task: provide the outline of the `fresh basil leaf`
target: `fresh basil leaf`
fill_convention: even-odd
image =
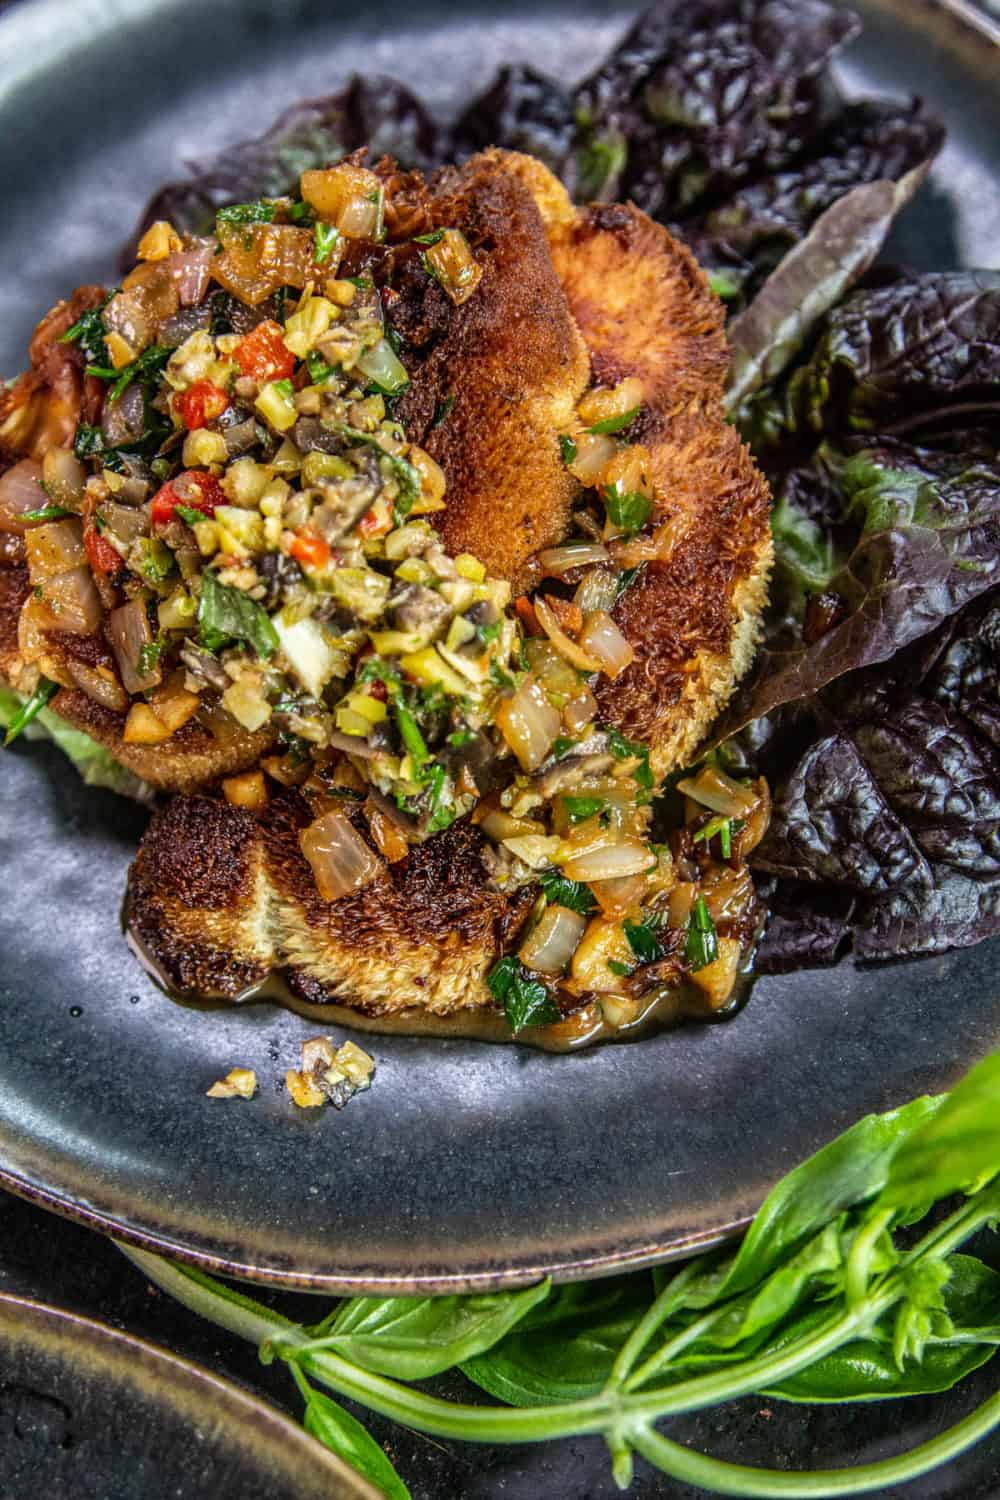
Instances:
[[[761,1206],[719,1290],[720,1297],[754,1287],[797,1252],[803,1244],[842,1212],[875,1199],[888,1181],[893,1158],[905,1141],[939,1110],[941,1099],[923,1097],[886,1114],[868,1115],[783,1178]]]
[[[597,909],[597,902],[588,886],[580,882],[572,881],[553,869],[540,872],[538,879],[546,898],[551,904],[564,906],[583,915],[588,915]]]
[[[954,1254],[944,1263],[951,1274],[943,1289],[943,1309],[949,1323],[941,1334],[927,1339],[920,1360],[907,1360],[901,1368],[893,1353],[892,1315],[879,1325],[871,1337],[851,1342],[762,1394],[786,1400],[815,1403],[876,1400],[946,1391],[995,1356],[1000,1336],[1000,1274],[972,1256]],[[810,1310],[780,1330],[768,1347],[775,1352],[807,1335],[828,1318],[828,1308],[822,1307]]]
[[[339,1457],[351,1468],[368,1480],[390,1500],[410,1500],[410,1493],[383,1450],[363,1426],[340,1405],[324,1394],[313,1389],[308,1398],[303,1420],[306,1431]]]
[[[278,648],[279,642],[276,630],[263,608],[242,591],[222,584],[210,569],[202,574],[201,592],[199,600],[198,621],[202,635],[218,643],[227,639],[235,639],[249,644],[260,658],[269,659]]]
[[[561,1014],[545,985],[540,980],[533,978],[515,956],[507,955],[495,964],[486,981],[491,993],[503,1006],[508,1023],[515,1035],[526,1027],[548,1024],[559,1020]]]
[[[405,1380],[419,1380],[438,1374],[492,1347],[549,1295],[550,1284],[547,1280],[517,1292],[463,1296],[449,1295],[418,1297],[356,1297],[342,1305],[327,1336],[337,1341],[330,1346],[343,1356],[366,1369]]]
[[[479,1387],[500,1400],[516,1406],[527,1407],[585,1398],[598,1394],[604,1388],[619,1350],[653,1299],[649,1273],[640,1273],[557,1288],[512,1331],[486,1351],[461,1363],[462,1372]]]
[[[1000,1172],[1000,1051],[985,1058],[946,1096],[940,1108],[903,1142],[893,1158],[880,1202],[886,1206],[903,1207],[907,1204],[936,1201],[958,1191],[965,1191]]]

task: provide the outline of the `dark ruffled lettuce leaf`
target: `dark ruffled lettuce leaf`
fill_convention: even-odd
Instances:
[[[849,440],[842,452],[825,443],[806,467],[791,472],[777,489],[773,521],[777,558],[770,630],[754,669],[726,717],[724,732],[731,732],[789,702],[809,697],[846,672],[886,660],[1000,582],[1000,459],[938,452],[888,440],[873,446]]]
[[[230,146],[211,159],[190,163],[191,178],[168,184],[149,201],[131,240],[122,253],[122,269],[130,269],[135,260],[135,245],[149,224],[166,218],[181,232],[201,234],[212,230],[217,210],[228,204],[297,193],[298,178],[304,170],[330,165],[361,146],[368,146],[373,161],[388,153],[404,167],[428,169],[442,157],[439,130],[415,94],[394,80],[376,75],[369,78],[354,77],[342,91],[327,97],[298,102],[279,117],[264,136]]]
[[[795,705],[754,755],[777,789],[771,827],[753,859],[767,878],[774,915],[759,954],[764,971],[834,960],[850,941],[858,958],[879,959],[969,945],[1000,931],[1000,593],[995,591],[945,623],[935,635],[899,654],[891,665],[850,674],[805,705]]]
[[[488,89],[468,105],[453,127],[450,143],[456,160],[461,160],[478,151],[497,144],[536,156],[557,173],[565,173],[578,132],[571,90],[526,65],[504,65]]]

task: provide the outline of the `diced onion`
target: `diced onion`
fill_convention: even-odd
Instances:
[[[505,740],[525,771],[535,770],[546,757],[561,728],[560,714],[550,703],[538,683],[528,677],[512,696],[503,700],[497,711],[497,723]]]
[[[380,179],[368,169],[344,163],[331,168],[308,170],[301,175],[300,188],[302,196],[322,218],[335,224],[342,234],[350,238],[375,238],[380,217],[382,186]]]
[[[580,637],[580,644],[587,655],[600,663],[601,668],[608,677],[615,678],[634,661],[634,650],[609,614],[601,610],[595,610],[586,618]]]
[[[42,476],[48,498],[53,503],[73,509],[82,498],[86,475],[85,467],[69,448],[52,447],[45,453],[42,466]]]
[[[384,866],[342,813],[331,810],[315,821],[299,836],[302,850],[312,869],[318,891],[325,901],[335,901],[368,884],[377,877]]]
[[[598,707],[597,700],[588,687],[584,688],[566,703],[563,709],[563,722],[569,734],[575,735],[595,718]]]
[[[596,566],[589,569],[580,581],[572,600],[585,616],[593,610],[611,610],[617,598],[620,574],[617,568],[606,566]]]
[[[144,602],[140,599],[136,599],[110,612],[107,623],[107,634],[118,665],[124,687],[130,696],[154,687],[163,679],[160,670],[155,664],[145,673],[141,672],[139,664],[143,647],[152,644],[153,637]]]
[[[547,908],[520,948],[519,957],[525,966],[543,973],[554,975],[562,973],[571,960],[586,927],[586,919],[580,914],[562,906],[554,905]]]
[[[601,543],[583,541],[570,543],[544,550],[539,555],[539,561],[548,575],[560,577],[577,567],[609,561],[609,555]]]
[[[711,1010],[719,1010],[730,997],[738,975],[741,952],[739,942],[734,938],[720,937],[717,943],[718,955],[712,962],[690,973],[689,978],[705,995]]]
[[[596,485],[604,469],[615,456],[617,448],[614,438],[607,435],[593,434],[585,432],[574,438],[576,446],[576,455],[569,466],[570,471],[579,482],[586,487],[591,487]]]
[[[409,382],[409,375],[387,339],[383,338],[356,361],[356,368],[388,394],[394,394],[403,389]]]
[[[561,655],[575,666],[586,672],[597,672],[602,670],[602,662],[585,651],[562,630],[552,610],[543,597],[539,596],[533,600],[533,605],[538,622]]]
[[[86,561],[81,522],[74,517],[35,527],[26,534],[25,540],[31,583],[37,585],[67,571],[82,566]]]
[[[613,918],[622,918],[639,905],[646,891],[647,883],[645,875],[641,874],[613,879],[591,882],[591,888],[604,915]]]
[[[42,508],[47,504],[45,492],[41,489],[42,466],[31,459],[22,459],[0,477],[0,529],[22,536],[30,524],[20,519],[24,512]]]
[[[481,816],[473,814],[473,821],[479,823],[485,833],[494,841],[498,842],[523,836],[532,837],[545,832],[534,819],[516,817],[500,808],[491,808]]]
[[[541,834],[533,834],[505,838],[503,842],[505,848],[533,869],[542,869],[552,864],[560,848],[560,841],[558,837]]]
[[[677,783],[677,790],[700,805],[726,817],[743,818],[757,806],[758,796],[753,790],[742,785],[715,767],[707,766],[696,777],[683,779]]]
[[[612,388],[592,389],[579,400],[577,411],[580,420],[588,425],[625,415],[641,404],[644,397],[643,381],[638,376],[629,376]]]
[[[195,248],[171,253],[164,262],[174,282],[182,306],[194,306],[202,302],[208,287],[211,261],[215,250],[214,244],[210,241]]]
[[[43,586],[43,598],[29,602],[40,606],[37,619],[42,629],[52,630],[84,635],[94,633],[101,622],[101,602],[89,567],[81,566],[66,571],[48,579]]]
[[[558,860],[567,878],[583,882],[610,880],[643,873],[649,870],[655,859],[648,846],[634,839],[609,837],[604,840],[595,840],[589,846],[576,851],[569,850]]]

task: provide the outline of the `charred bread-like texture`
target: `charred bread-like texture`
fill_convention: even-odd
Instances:
[[[275,734],[267,729],[251,734],[221,714],[210,728],[193,719],[161,745],[127,744],[123,738],[126,716],[99,705],[81,690],[62,687],[49,706],[72,727],[87,734],[107,750],[114,759],[150,785],[165,791],[189,792],[255,764],[274,744]],[[24,566],[0,566],[0,676],[17,687],[24,666],[18,650],[18,627],[20,612],[31,591],[27,570]],[[112,665],[113,660],[104,641],[100,636],[72,636],[59,632],[49,632],[53,661],[68,657],[85,663]]]
[[[597,695],[602,716],[631,737],[651,743],[653,769],[660,775],[689,759],[749,665],[757,640],[772,559],[768,486],[733,428],[725,421],[722,402],[728,364],[722,307],[690,252],[633,205],[600,205],[581,211],[572,226],[550,209],[548,219],[553,259],[574,316],[590,351],[593,383],[610,386],[633,374],[644,382],[644,409],[629,434],[650,453],[655,506],[654,523],[674,522],[677,539],[666,557],[646,563],[639,578],[622,596],[613,614],[636,652],[635,662],[613,681],[601,677]]]
[[[474,295],[448,315],[443,335],[417,370],[399,409],[405,428],[441,465],[448,483],[448,504],[437,526],[450,553],[473,552],[491,572],[523,587],[531,555],[565,537],[577,486],[562,461],[557,437],[572,424],[575,405],[589,381],[587,349],[569,310],[553,264],[541,211],[509,153],[493,151],[474,157],[460,169],[447,169],[434,180],[433,214],[437,223],[462,228],[484,272]],[[446,421],[432,425],[450,399]]]
[[[299,834],[311,819],[305,801],[295,791],[278,794],[261,818],[210,797],[177,798],[154,816],[130,873],[129,922],[136,939],[172,987],[232,997],[280,969],[294,992],[311,1004],[339,1002],[378,1016],[417,1006],[434,1014],[493,1004],[484,980],[500,942],[524,912],[524,893],[510,900],[491,885],[483,858],[486,838],[464,819],[412,851],[360,892],[330,904],[321,898],[299,844]]]

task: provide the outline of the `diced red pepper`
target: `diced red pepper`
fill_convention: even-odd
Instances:
[[[208,518],[214,515],[215,507],[226,504],[226,496],[218,479],[213,475],[196,470],[186,471],[161,487],[152,500],[151,517],[153,525],[164,525],[171,520],[177,506],[198,510]],[[182,493],[177,493],[177,487],[183,479]]]
[[[329,544],[313,531],[303,530],[297,533],[289,549],[292,556],[306,567],[318,569],[324,568],[329,562],[332,554]]]
[[[243,375],[251,378],[261,384],[275,380],[289,378],[294,371],[295,357],[285,344],[281,326],[273,320],[264,320],[237,344],[232,355]]]
[[[537,618],[532,602],[527,595],[521,595],[515,600],[514,607],[520,621],[529,635],[541,635],[543,632]]]
[[[187,428],[193,430],[205,427],[207,423],[220,416],[230,402],[226,392],[208,380],[198,380],[182,392],[176,393],[171,402]]]
[[[84,528],[84,545],[91,568],[95,574],[112,575],[118,572],[124,565],[122,557],[110,542],[103,537],[92,522],[87,522]]]
[[[380,510],[377,506],[372,506],[364,515],[358,523],[357,528],[359,535],[366,540],[382,535],[391,529],[391,522],[384,507]]]

